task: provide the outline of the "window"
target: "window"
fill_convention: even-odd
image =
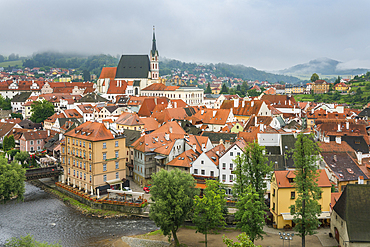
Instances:
[[[70,168],[68,168],[68,174],[70,174]]]
[[[291,193],[291,199],[295,199],[295,192],[293,190]]]
[[[198,174],[198,169],[194,169],[194,174]]]
[[[275,209],[275,201],[273,204],[272,210],[274,211]]]
[[[86,163],[82,163],[84,164],[83,167],[84,171],[86,168]]]
[[[85,147],[85,140],[83,143],[83,147]]]
[[[68,145],[70,142],[70,138],[68,138]]]
[[[84,180],[86,180],[86,173],[84,173]]]
[[[222,176],[222,180],[224,183],[226,179],[226,175],[224,173]]]
[[[89,143],[89,149],[91,149],[91,143]]]
[[[63,157],[63,159],[62,163],[65,163],[65,157]]]
[[[40,144],[42,142],[39,140],[37,140],[37,144]]]
[[[201,170],[201,175],[205,175],[205,170]]]
[[[90,152],[89,154],[89,160],[90,158],[90,161],[92,156]]]
[[[117,160],[115,163],[115,169],[119,169],[119,162]]]
[[[89,172],[91,172],[91,167],[92,167],[90,163],[89,168]]]
[[[233,163],[230,163],[230,170],[233,170]]]
[[[273,193],[272,196],[275,196],[275,189],[273,189]]]
[[[233,156],[233,152],[230,152],[230,156]]]
[[[32,139],[30,142],[31,145],[34,145],[34,141]]]
[[[204,160],[201,160],[201,164],[204,164]]]
[[[106,153],[103,153],[103,160],[106,160]]]
[[[37,150],[41,150],[40,146],[37,146]]]
[[[62,148],[62,152],[64,155],[65,150],[63,146]]]
[[[75,140],[73,138],[72,140],[72,144],[74,145],[75,144]]]
[[[115,141],[115,147],[118,147],[118,141]]]
[[[79,171],[77,171],[77,179],[79,176]]]
[[[120,173],[116,172],[116,179],[119,179],[119,174]]]
[[[75,170],[73,170],[73,176],[75,176]]]
[[[115,158],[118,158],[119,156],[119,151],[115,151]]]
[[[103,145],[103,149],[106,149],[106,142],[104,142]]]
[[[214,171],[210,171],[210,176],[214,177]]]
[[[233,175],[230,175],[230,182],[233,182]]]
[[[107,165],[105,164],[103,164],[103,171],[107,171]]]
[[[240,152],[237,152],[237,156],[240,156]]]
[[[70,158],[68,158],[68,164],[70,164]]]
[[[75,160],[73,160],[73,166],[75,166]]]
[[[103,181],[106,182],[107,180],[107,175],[103,175]]]
[[[82,144],[81,139],[79,142],[80,147]]]
[[[222,166],[223,169],[226,169],[226,163],[223,163]]]
[[[90,174],[90,184],[92,180],[92,176]]]

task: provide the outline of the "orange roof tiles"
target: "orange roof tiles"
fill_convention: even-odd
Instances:
[[[70,131],[64,134],[68,137],[73,137],[87,140],[92,141],[100,141],[114,139],[114,137],[112,133],[107,129],[103,123],[93,122],[88,121]]]
[[[166,164],[168,166],[185,167],[189,168],[192,166],[192,162],[195,161],[198,156],[192,149],[191,149],[182,153]]]
[[[228,109],[210,109],[206,110],[203,110],[199,111],[195,114],[189,118],[186,119],[190,121],[193,117],[194,118],[200,119],[203,123],[208,124],[215,124],[222,125],[226,124],[226,122],[229,116],[230,112],[230,110]]]
[[[295,176],[294,171],[285,170],[283,171],[274,171],[275,176],[277,185],[280,188],[292,188],[294,187],[294,183],[290,183],[288,179],[289,178],[295,178]],[[331,187],[331,184],[324,169],[322,169],[318,170],[319,173],[318,182],[317,182],[319,187]]]
[[[154,83],[149,86],[141,90],[144,91],[174,91],[180,87],[178,86],[165,86],[164,84],[160,83]]]
[[[103,67],[101,73],[99,77],[99,79],[110,78],[110,79],[114,79],[116,75],[116,72],[117,68],[115,67]]]

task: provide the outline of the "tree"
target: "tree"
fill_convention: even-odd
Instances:
[[[27,151],[20,151],[22,152],[18,152],[14,157],[14,159],[20,162],[23,167],[24,162],[29,158],[29,155]]]
[[[340,83],[341,79],[341,78],[342,77],[338,76],[334,83],[335,84]]]
[[[220,93],[223,94],[228,94],[228,90],[229,92],[228,88],[225,83],[221,85],[223,86],[222,87]]]
[[[176,169],[168,171],[162,169],[152,176],[151,187],[151,199],[154,203],[151,208],[149,217],[154,221],[156,225],[160,227],[164,235],[170,238],[172,233],[176,246],[180,245],[176,233],[185,220],[190,218],[194,204],[194,196],[199,193],[195,186],[196,183],[193,177],[189,174]]]
[[[237,236],[237,238],[239,242],[235,242],[231,239],[226,238],[224,235],[223,240],[227,247],[261,247],[261,245],[256,246],[248,237],[246,234],[247,233],[241,233],[241,234]]]
[[[264,235],[263,226],[266,224],[264,219],[266,204],[265,206],[263,200],[260,200],[258,193],[253,189],[251,185],[247,186],[247,191],[239,196],[236,206],[238,210],[235,214],[235,219],[237,222],[237,227],[247,234],[252,242],[258,239],[263,239],[262,233]]]
[[[203,197],[195,196],[195,205],[193,221],[196,226],[197,231],[205,235],[205,246],[207,246],[207,235],[210,230],[222,225],[226,224],[224,220],[223,209],[226,204],[225,195],[225,190],[221,189],[221,186],[219,182],[215,180],[206,180],[206,188],[204,191]]]
[[[319,78],[319,77],[317,73],[313,73],[310,79],[312,81],[310,82],[314,82],[320,79]]]
[[[316,143],[302,133],[298,135],[298,136],[293,153],[293,158],[296,169],[294,173],[296,177],[294,179],[294,184],[297,194],[297,198],[294,205],[290,206],[291,213],[294,217],[295,229],[302,238],[302,247],[305,247],[305,236],[314,234],[314,229],[316,229],[319,222],[317,217],[321,212],[320,206],[317,200],[321,195],[321,189],[319,188],[317,183],[318,179],[318,174],[316,162],[318,161],[319,149]]]
[[[212,90],[210,86],[210,83],[208,82],[206,90],[203,92],[206,94],[211,94],[212,92]]]
[[[2,55],[0,55],[0,62],[4,62],[5,61],[5,57]]]
[[[13,135],[10,135],[8,138],[9,149],[11,149],[15,148],[15,140]]]
[[[21,236],[18,238],[14,237],[9,240],[6,241],[5,246],[8,247],[60,247],[63,246],[58,243],[49,244],[45,242],[41,242],[41,243],[37,241],[31,235],[27,235],[25,236]]]
[[[6,158],[2,156],[0,158],[0,200],[5,203],[10,200],[14,197],[17,197],[17,200],[22,200],[24,199],[23,195],[25,191],[24,185],[25,177],[25,170],[18,163],[13,161],[12,163],[8,164]]]
[[[252,187],[259,195],[260,200],[262,201],[266,192],[267,187],[266,180],[270,179],[272,171],[272,165],[268,163],[268,159],[264,154],[266,149],[255,141],[253,143],[249,143],[246,147],[242,155],[237,157],[234,161],[236,164],[236,168],[235,172],[236,178],[234,186],[234,190],[236,197],[247,192],[247,188],[250,183]]]
[[[90,81],[90,72],[87,70],[83,70],[83,75],[84,81]]]
[[[5,136],[3,140],[3,150],[6,152],[10,150],[11,148],[10,149],[9,137],[7,136]]]
[[[42,122],[46,119],[54,114],[54,107],[52,103],[45,100],[41,100],[43,101],[34,101],[31,105],[31,110],[32,114],[30,120],[36,123],[38,123]]]
[[[256,89],[252,89],[247,91],[248,96],[253,97],[258,96],[262,93],[259,92],[258,93]]]
[[[23,115],[20,113],[11,113],[11,117],[14,118],[21,118],[19,119],[23,120]]]

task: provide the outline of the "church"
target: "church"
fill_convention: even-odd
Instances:
[[[161,81],[159,74],[159,54],[156,46],[155,31],[153,26],[153,31],[152,48],[149,55],[122,55],[117,67],[104,67],[97,82],[97,92],[112,102],[116,102],[117,96],[125,95],[140,96],[141,92],[141,89],[145,88],[155,83],[160,83]]]

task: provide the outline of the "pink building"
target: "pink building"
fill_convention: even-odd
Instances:
[[[40,131],[32,131],[23,133],[19,140],[20,140],[20,151],[34,152],[38,150],[42,150],[44,147],[47,138],[50,137],[50,131],[42,130],[38,130]]]

